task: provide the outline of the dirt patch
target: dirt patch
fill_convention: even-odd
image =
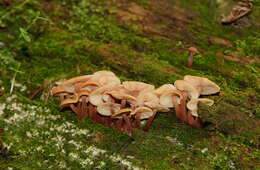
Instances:
[[[234,54],[225,54],[221,52],[217,53],[217,55],[227,60],[240,63],[245,64],[260,63],[260,59],[258,58],[246,58],[238,56]]]
[[[159,36],[165,38],[171,37],[175,37],[179,34],[183,36],[185,39],[189,39],[191,35],[187,32],[186,26],[193,20],[194,16],[189,12],[181,8],[176,4],[169,3],[168,1],[163,1],[155,0],[150,2],[149,6],[149,10],[141,6],[134,2],[124,3],[120,9],[117,9],[115,13],[118,17],[119,21],[125,23],[134,29],[142,30],[145,35],[152,36]]]

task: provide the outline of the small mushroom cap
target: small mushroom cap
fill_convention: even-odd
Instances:
[[[200,94],[204,95],[208,95],[218,93],[220,91],[220,87],[218,85],[206,78],[194,76],[189,75],[185,75],[187,76],[184,76],[184,80],[188,82],[194,86],[199,92]]]
[[[92,75],[82,75],[84,76],[79,76],[72,78],[68,80],[57,82],[54,84],[59,85],[71,85],[79,82],[83,82],[87,81],[92,77],[94,76]]]
[[[105,70],[100,70],[102,71],[98,71],[93,74],[95,76],[101,76],[99,75],[104,76],[116,76],[113,72]]]
[[[196,54],[194,53],[199,53],[197,49],[194,47],[189,47],[188,50],[190,52]]]
[[[134,97],[125,93],[119,91],[113,90],[111,91],[109,91],[104,94],[107,94],[112,96],[116,99],[129,101],[131,103],[136,102],[137,99]]]
[[[154,91],[155,94],[160,96],[161,95],[165,92],[171,90],[176,90],[176,87],[174,85],[170,84],[165,84],[156,89]]]
[[[108,102],[106,103],[104,103],[97,106],[97,112],[102,115],[105,116],[112,116],[112,115],[120,110],[120,106],[122,105],[116,103]]]
[[[176,107],[173,105],[177,104],[180,104],[180,99],[181,101],[183,97],[180,91],[176,90],[170,90],[168,91],[167,91],[160,96],[160,104],[169,108],[171,108]]]
[[[88,81],[84,82],[77,83],[74,85],[76,90],[76,91],[85,90],[92,91],[96,89],[101,86],[98,82],[91,81]]]
[[[109,71],[99,71],[94,73],[92,79],[91,77],[91,81],[98,82],[101,86],[105,85],[112,84],[118,85],[122,83],[121,82],[120,80],[113,72]]]
[[[122,86],[129,92],[126,94],[129,94],[135,97],[139,95],[141,92],[154,90],[155,87],[152,85],[141,82],[133,81],[126,81],[122,83]]]
[[[143,106],[144,104],[144,103],[148,102],[150,103],[159,104],[159,99],[155,94],[150,91],[146,92],[143,92],[138,95],[137,100],[137,105],[139,106]]]
[[[70,104],[77,103],[79,100],[79,96],[77,94],[73,94],[75,95],[69,97],[69,98],[62,100],[60,105],[62,108],[68,106]]]
[[[136,108],[133,112],[132,111],[130,115],[134,115],[139,112],[141,113],[141,115],[140,119],[147,119],[153,115],[153,110],[147,107],[140,107]]]
[[[176,80],[174,84],[174,85],[178,90],[185,91],[187,92],[190,98],[197,98],[199,97],[199,93],[197,89],[190,83],[186,81],[182,80]]]
[[[71,94],[75,92],[75,90],[74,86],[68,85],[61,85],[59,86],[53,87],[51,91],[52,96],[53,95],[56,95],[60,93],[71,93]]]
[[[214,103],[214,101],[210,99],[206,98],[195,98],[197,99],[192,99],[187,103],[187,107],[191,112],[193,116],[198,117],[198,112],[197,114],[198,107],[198,103],[202,103],[208,105],[208,106],[212,106]]]
[[[112,117],[117,118],[122,118],[123,113],[124,114],[131,113],[133,110],[129,108],[123,108],[125,109],[121,109],[117,112],[112,115]]]
[[[114,89],[113,88],[117,87],[116,86],[115,84],[108,84],[110,85],[106,85],[99,88],[90,93],[89,98],[90,103],[96,106],[101,104],[104,103],[103,99],[103,95],[106,91],[110,91]]]

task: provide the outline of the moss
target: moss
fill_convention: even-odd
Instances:
[[[106,150],[111,154],[131,155],[135,157],[134,163],[148,169],[223,169],[229,169],[233,167],[240,169],[251,169],[257,166],[259,140],[257,136],[259,129],[259,94],[259,65],[255,57],[258,53],[259,36],[257,32],[259,15],[257,1],[251,15],[252,27],[245,29],[219,25],[218,21],[221,13],[218,5],[212,1],[192,1],[148,0],[134,1],[136,6],[149,12],[149,17],[123,22],[117,14],[118,8],[128,11],[132,4],[115,1],[100,1],[94,0],[80,1],[74,0],[69,2],[64,0],[57,2],[21,0],[13,2],[8,8],[0,7],[0,41],[5,43],[5,47],[0,47],[0,74],[5,94],[0,99],[3,103],[8,96],[11,80],[17,72],[16,81],[27,86],[29,92],[22,92],[16,87],[13,92],[18,95],[18,101],[24,105],[29,104],[49,108],[52,115],[59,115],[63,118],[52,123],[56,125],[66,122],[72,123],[77,127],[88,130],[95,135],[90,137],[79,137],[73,138],[67,133],[64,137],[68,140],[76,140],[82,142],[87,146],[93,145]],[[56,80],[94,72],[103,69],[113,70],[123,80],[138,80],[154,84],[158,86],[164,83],[171,83],[187,74],[205,76],[219,84],[222,90],[220,94],[212,97],[216,102],[212,108],[200,107],[200,114],[203,120],[210,124],[205,130],[200,130],[189,127],[177,120],[174,114],[159,114],[153,123],[151,130],[147,133],[138,130],[132,138],[88,120],[78,121],[71,111],[61,112],[58,108],[58,101],[51,99],[45,104],[40,98],[33,100],[28,99],[29,93],[40,86],[48,87]],[[17,138],[24,140],[7,152],[11,154],[6,157],[0,152],[0,168],[5,169],[10,166],[20,169],[46,169],[50,166],[58,167],[57,161],[63,160],[70,166],[77,169],[81,168],[78,163],[70,161],[68,157],[58,153],[53,157],[45,156],[53,153],[53,146],[43,144],[39,141],[25,138],[26,130],[35,129],[41,132],[48,132],[48,129],[39,129],[34,121],[27,124],[17,124],[18,127],[8,127],[10,130],[0,135],[6,143],[10,143]],[[24,148],[29,149],[43,146],[47,152],[42,155],[33,153],[28,162],[25,156],[15,154],[19,149]],[[197,47],[201,54],[194,57],[194,63],[191,69],[186,67],[188,53],[186,49],[191,46]],[[218,53],[235,55],[239,58],[246,58],[251,62],[241,63],[228,60]],[[123,168],[106,157],[98,157],[104,160],[108,169]],[[227,46],[217,43],[212,43],[211,36],[230,42],[233,46]],[[71,152],[81,153],[67,143],[66,148]],[[6,110],[4,118],[12,116],[14,112]],[[7,124],[0,118],[0,128]],[[38,165],[47,159],[51,163]],[[138,18],[138,14],[131,14]]]

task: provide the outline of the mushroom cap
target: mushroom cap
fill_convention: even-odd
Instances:
[[[79,100],[79,96],[77,94],[73,94],[75,95],[69,96],[69,98],[67,98],[61,101],[60,107],[63,107],[61,108],[68,106],[70,104],[77,103]]]
[[[194,53],[199,53],[197,49],[194,47],[189,47],[188,50],[190,52],[196,54]]]
[[[155,94],[160,96],[161,95],[165,92],[171,90],[176,90],[176,87],[174,85],[170,84],[165,84],[156,89],[154,91]]]
[[[184,80],[176,80],[174,84],[174,85],[178,90],[185,91],[187,92],[190,98],[197,98],[199,97],[199,93],[197,89],[190,83]]]
[[[133,110],[129,108],[123,108],[125,109],[121,109],[112,115],[112,117],[117,118],[122,118],[122,115],[127,113],[131,113]]]
[[[125,89],[126,90],[129,92],[127,93],[133,96],[137,97],[141,92],[154,90],[155,87],[152,85],[141,82],[133,81],[126,81],[122,83],[122,85]]]
[[[51,91],[51,92],[52,95],[56,95],[60,93],[71,93],[71,94],[75,92],[75,90],[74,86],[68,85],[58,85],[60,86],[53,87]]]
[[[72,78],[68,80],[57,82],[54,83],[57,85],[71,85],[79,82],[83,82],[88,81],[91,77],[92,79],[93,75],[82,75],[84,76],[79,76]]]
[[[214,103],[214,101],[210,99],[206,98],[197,98],[195,99],[196,98],[192,99],[187,103],[187,107],[191,112],[192,115],[196,117],[198,117],[198,112],[197,114],[198,107],[198,103],[202,103],[208,105],[208,106],[212,106]]]
[[[96,106],[101,104],[104,103],[103,99],[103,95],[106,91],[110,91],[114,89],[113,88],[117,87],[116,86],[115,84],[110,84],[103,86],[95,90],[89,94],[89,99],[90,103]]]
[[[101,86],[98,82],[91,81],[88,81],[84,82],[77,83],[74,85],[76,90],[76,91],[85,90],[92,91],[96,89]]]
[[[103,103],[97,106],[97,112],[102,115],[105,116],[110,116],[112,115],[120,110],[120,106],[122,105],[116,103],[108,102],[107,103]]]
[[[131,111],[130,115],[134,115],[138,112],[142,113],[141,114],[140,120],[141,119],[147,119],[153,115],[153,110],[147,107],[140,107],[136,108],[132,113]]]
[[[169,108],[171,108],[175,107],[174,104],[174,103],[179,104],[180,104],[180,101],[183,97],[181,93],[182,92],[180,92],[177,90],[171,90],[164,92],[160,97],[160,104]]]
[[[159,104],[159,99],[155,94],[150,91],[146,92],[143,92],[138,95],[137,100],[137,105],[139,106],[143,106],[145,102],[146,103],[148,102],[150,103]]]
[[[102,71],[98,71],[93,74],[95,76],[101,76],[99,75],[104,76],[116,76],[113,72],[106,70],[100,70]]]
[[[189,75],[185,75],[187,76],[184,76],[184,80],[188,82],[194,86],[199,92],[200,94],[204,95],[208,95],[218,93],[220,91],[220,87],[218,85],[206,78],[194,76]]]
[[[118,91],[114,90],[110,91],[109,91],[104,94],[106,94],[110,95],[117,99],[121,100],[125,100],[130,102],[131,103],[136,102],[137,99],[134,97],[123,92]]]

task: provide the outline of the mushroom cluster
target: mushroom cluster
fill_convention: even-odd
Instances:
[[[59,96],[61,101],[60,108],[68,107],[75,112],[80,119],[88,117],[93,121],[113,128],[129,135],[132,135],[133,128],[141,128],[146,131],[149,129],[154,118],[158,112],[169,112],[171,108],[175,108],[177,118],[194,127],[202,128],[202,124],[198,116],[198,103],[204,103],[210,105],[214,104],[212,100],[204,98],[199,98],[200,95],[209,95],[219,92],[220,88],[214,83],[206,78],[192,76],[186,75],[183,80],[177,80],[174,84],[165,84],[156,89],[153,85],[135,81],[129,81],[121,82],[119,78],[111,71],[98,71],[91,75],[86,75],[77,77],[61,82],[56,82],[56,86],[51,89],[52,95]]]

